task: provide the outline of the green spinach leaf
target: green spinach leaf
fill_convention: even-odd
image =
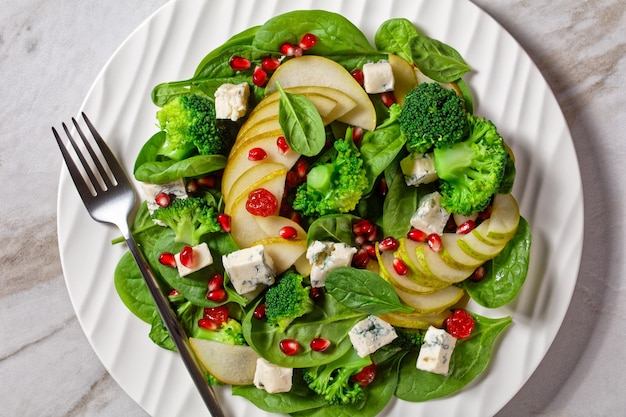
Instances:
[[[125,306],[138,318],[147,323],[151,323],[154,314],[156,310],[153,300],[142,276],[134,260],[134,258],[130,252],[126,252],[117,264],[114,274],[114,285],[119,297]]]
[[[405,18],[392,18],[382,23],[376,33],[374,38],[375,44],[378,50],[395,54],[403,58],[409,62],[413,61],[412,51],[410,45],[410,41],[419,34],[411,21]]]
[[[460,78],[464,74],[471,71],[471,67],[466,63],[461,55],[452,47],[442,42],[424,35],[418,35],[411,39],[411,48],[413,57],[413,61],[418,67],[422,73],[436,81],[443,82],[451,82]]]
[[[167,183],[182,178],[196,177],[220,170],[226,166],[227,157],[220,155],[197,155],[178,161],[158,161],[146,162],[137,167],[134,174],[135,178],[139,181],[160,184]]]
[[[398,123],[392,122],[383,124],[373,131],[368,131],[364,134],[360,148],[361,155],[363,160],[363,166],[367,173],[368,183],[365,193],[369,193],[372,189],[379,175],[392,163],[395,158],[402,150],[406,142],[406,138],[401,131]]]
[[[347,214],[333,214],[320,217],[311,223],[307,233],[307,246],[314,241],[325,241],[342,242],[352,246],[353,244],[353,237],[352,226],[359,218],[353,215]]]

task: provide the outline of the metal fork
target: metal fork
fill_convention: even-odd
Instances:
[[[130,216],[136,204],[136,193],[123,168],[85,114],[81,114],[93,137],[96,148],[83,132],[76,120],[72,118],[73,124],[81,139],[84,146],[83,151],[64,122],[62,125],[87,178],[81,172],[68,148],[63,142],[54,126],[52,130],[74,183],[89,214],[96,221],[116,225],[120,230],[143,276],[165,325],[189,373],[201,396],[213,417],[225,417],[213,389],[208,385],[198,362],[191,349],[188,339],[167,298],[160,289],[158,282],[139,249],[130,231]],[[86,158],[84,150],[86,150],[92,164]],[[95,149],[99,149],[101,155],[96,154]]]

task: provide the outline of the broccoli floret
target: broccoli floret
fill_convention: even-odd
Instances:
[[[247,345],[247,344],[243,335],[243,329],[241,324],[233,318],[229,318],[224,322],[215,330],[204,329],[196,325],[194,328],[193,337],[234,345]]]
[[[416,329],[410,329],[406,328],[396,327],[395,330],[398,336],[393,342],[396,345],[401,347],[405,350],[415,350],[419,351],[423,343],[424,337],[424,332],[420,330]]]
[[[351,349],[346,354],[334,361],[326,364],[320,365],[305,369],[303,377],[309,388],[322,397],[331,405],[337,405],[354,404],[364,397],[363,387],[358,383],[352,381],[352,376],[358,373],[364,368],[372,364],[370,357],[362,358],[356,354],[355,350]]]
[[[229,130],[216,119],[216,113],[214,103],[205,97],[196,94],[178,96],[163,106],[156,115],[160,128],[166,132],[165,142],[159,150],[158,154],[173,160],[181,160],[196,152],[202,155],[227,154],[232,145],[233,139]]]
[[[200,243],[201,237],[208,233],[222,231],[221,226],[217,219],[218,211],[212,202],[202,197],[174,198],[168,207],[158,207],[151,216],[153,220],[158,220],[173,230],[175,234],[175,241],[185,243],[194,246]]]
[[[298,187],[292,206],[296,210],[307,216],[317,217],[333,213],[346,213],[354,210],[368,185],[367,173],[363,166],[361,155],[351,139],[352,135],[350,131],[345,139],[336,140],[333,145],[336,155],[331,162],[316,165],[309,171],[306,182]]]
[[[267,322],[276,327],[282,332],[286,329],[293,320],[307,313],[312,311],[314,304],[309,295],[310,287],[303,285],[303,276],[292,270],[288,270],[282,276],[277,283],[268,288],[265,297],[266,314]]]
[[[424,153],[435,147],[447,147],[463,139],[467,131],[467,126],[465,115],[464,100],[452,90],[443,88],[439,83],[422,83],[408,93],[398,119],[402,133],[406,136],[409,152]]]
[[[485,209],[493,196],[498,190],[503,177],[508,157],[504,142],[493,123],[483,118],[467,114],[469,137],[465,140],[446,148],[435,148],[434,153],[435,167],[440,180],[441,205],[449,212],[470,215]]]

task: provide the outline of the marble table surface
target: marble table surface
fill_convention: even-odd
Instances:
[[[59,258],[56,231],[56,197],[61,161],[49,128],[76,114],[93,80],[116,48],[142,21],[164,4],[165,0],[86,0],[82,1],[4,0],[0,17],[0,121],[0,191],[0,242],[0,340],[0,416],[146,416],[145,412],[113,381],[93,352],[78,323],[65,286]],[[626,95],[618,88],[626,79],[626,4],[621,0],[473,0],[497,20],[523,45],[551,86],[569,124],[580,163],[584,189],[585,229],[582,264],[570,309],[552,347],[530,380],[497,416],[585,417],[622,415],[626,407],[626,352],[625,235],[625,219],[618,213],[626,208],[626,165],[621,158],[626,157]]]

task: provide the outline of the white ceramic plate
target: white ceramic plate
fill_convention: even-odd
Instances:
[[[360,2],[345,0],[313,0],[298,2],[283,0],[257,1],[253,0],[207,1],[188,0],[168,3],[141,25],[117,51],[98,77],[82,106],[129,171],[141,146],[155,131],[155,108],[150,99],[150,91],[157,83],[190,77],[203,56],[233,34],[290,9],[319,8],[341,13],[363,30],[371,39],[380,23],[391,17],[406,17],[427,34],[454,46],[475,70],[466,79],[475,94],[476,113],[493,120],[516,154],[518,175],[514,193],[520,202],[522,214],[530,221],[534,236],[530,272],[522,292],[514,304],[499,310],[475,311],[493,317],[512,315],[514,323],[501,337],[491,364],[484,374],[458,395],[426,403],[414,404],[394,400],[381,415],[392,416],[444,416],[483,417],[493,415],[509,401],[537,367],[557,333],[569,304],[577,277],[583,238],[583,199],[578,163],[568,128],[557,103],[541,74],[516,41],[491,18],[470,2],[463,0],[373,0]],[[58,227],[60,252],[67,285],[76,313],[87,337],[105,367],[126,392],[154,417],[201,416],[208,414],[176,355],[155,346],[148,338],[148,326],[129,314],[118,298],[113,285],[113,269],[124,249],[121,245],[113,247],[109,243],[117,234],[117,230],[95,223],[86,213],[66,171],[61,171],[58,201]],[[219,389],[228,417],[266,416],[242,398],[231,397],[229,389]]]

